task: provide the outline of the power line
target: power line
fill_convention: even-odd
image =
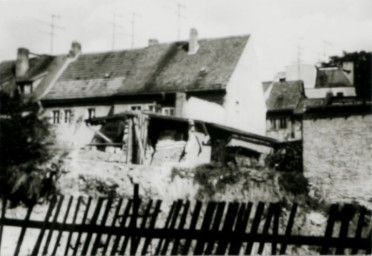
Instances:
[[[48,22],[41,20],[36,20],[39,22],[48,26],[50,26],[50,33],[42,32],[50,35],[50,52],[52,55],[53,51],[54,39],[55,33],[55,29],[65,30],[64,29],[66,28],[56,25],[55,22],[56,24],[56,19],[61,19],[61,16],[58,15],[53,13],[49,13],[47,14],[51,15],[51,20],[52,21]]]

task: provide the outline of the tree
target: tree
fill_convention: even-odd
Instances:
[[[0,171],[0,194],[8,199],[15,205],[22,201],[28,205],[34,204],[49,191],[54,189],[50,183],[49,170],[44,165],[51,159],[52,155],[49,145],[53,143],[53,134],[49,123],[46,118],[42,118],[40,105],[27,99],[16,90],[11,94],[4,92],[0,92]]]
[[[330,57],[330,61],[326,63],[322,63],[322,67],[327,67],[342,66],[342,62],[354,62],[354,84],[356,88],[356,93],[359,98],[367,98],[371,99],[372,95],[372,52],[359,51],[361,52],[353,52],[351,53],[343,52],[343,56],[334,56]]]

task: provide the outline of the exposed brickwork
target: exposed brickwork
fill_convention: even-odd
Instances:
[[[313,119],[303,120],[303,146],[304,168],[304,174],[314,186],[312,191],[316,196],[323,197],[333,202],[340,201],[356,201],[370,207],[372,206],[372,115],[354,115],[347,117]]]

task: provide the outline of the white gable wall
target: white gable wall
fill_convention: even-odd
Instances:
[[[225,115],[226,125],[246,131],[262,135],[265,135],[266,127],[266,108],[264,95],[259,77],[255,53],[252,40],[252,36],[251,35],[241,57],[240,58],[227,86],[226,92],[227,90],[225,105],[226,114]]]

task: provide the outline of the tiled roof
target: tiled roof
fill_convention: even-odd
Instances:
[[[304,96],[304,87],[302,81],[285,81],[281,82],[274,82],[269,96],[266,101],[267,111],[286,110],[294,110],[299,102]]]
[[[295,111],[296,114],[302,114],[306,112],[307,110],[312,109],[323,109],[327,107],[336,107],[340,108],[354,106],[371,106],[372,102],[372,100],[368,99],[368,100],[356,98],[357,97],[329,97],[330,98],[307,99],[309,98],[302,99],[299,103]],[[371,108],[369,112],[372,112]]]
[[[29,60],[29,68],[25,75],[17,79],[18,82],[25,81],[33,81],[39,75],[45,72],[54,59],[54,56],[41,55],[43,56],[31,58]],[[12,85],[15,80],[15,66],[16,60],[9,61],[4,61],[0,63],[0,85],[1,89],[5,89],[5,91],[8,86]]]
[[[200,40],[198,52],[189,56],[187,52],[188,42],[180,42],[154,45],[140,49],[81,55],[76,61],[71,63],[51,90],[43,99],[64,99],[98,97],[132,94],[139,94],[163,92],[190,91],[224,89],[230,78],[248,40],[247,36]]]
[[[351,87],[353,86],[349,80],[341,69],[326,69],[322,70],[317,70],[317,74],[315,88],[323,88],[342,87]]]
[[[262,82],[262,87],[264,92],[266,92],[266,91],[273,82],[271,81],[266,81]]]

